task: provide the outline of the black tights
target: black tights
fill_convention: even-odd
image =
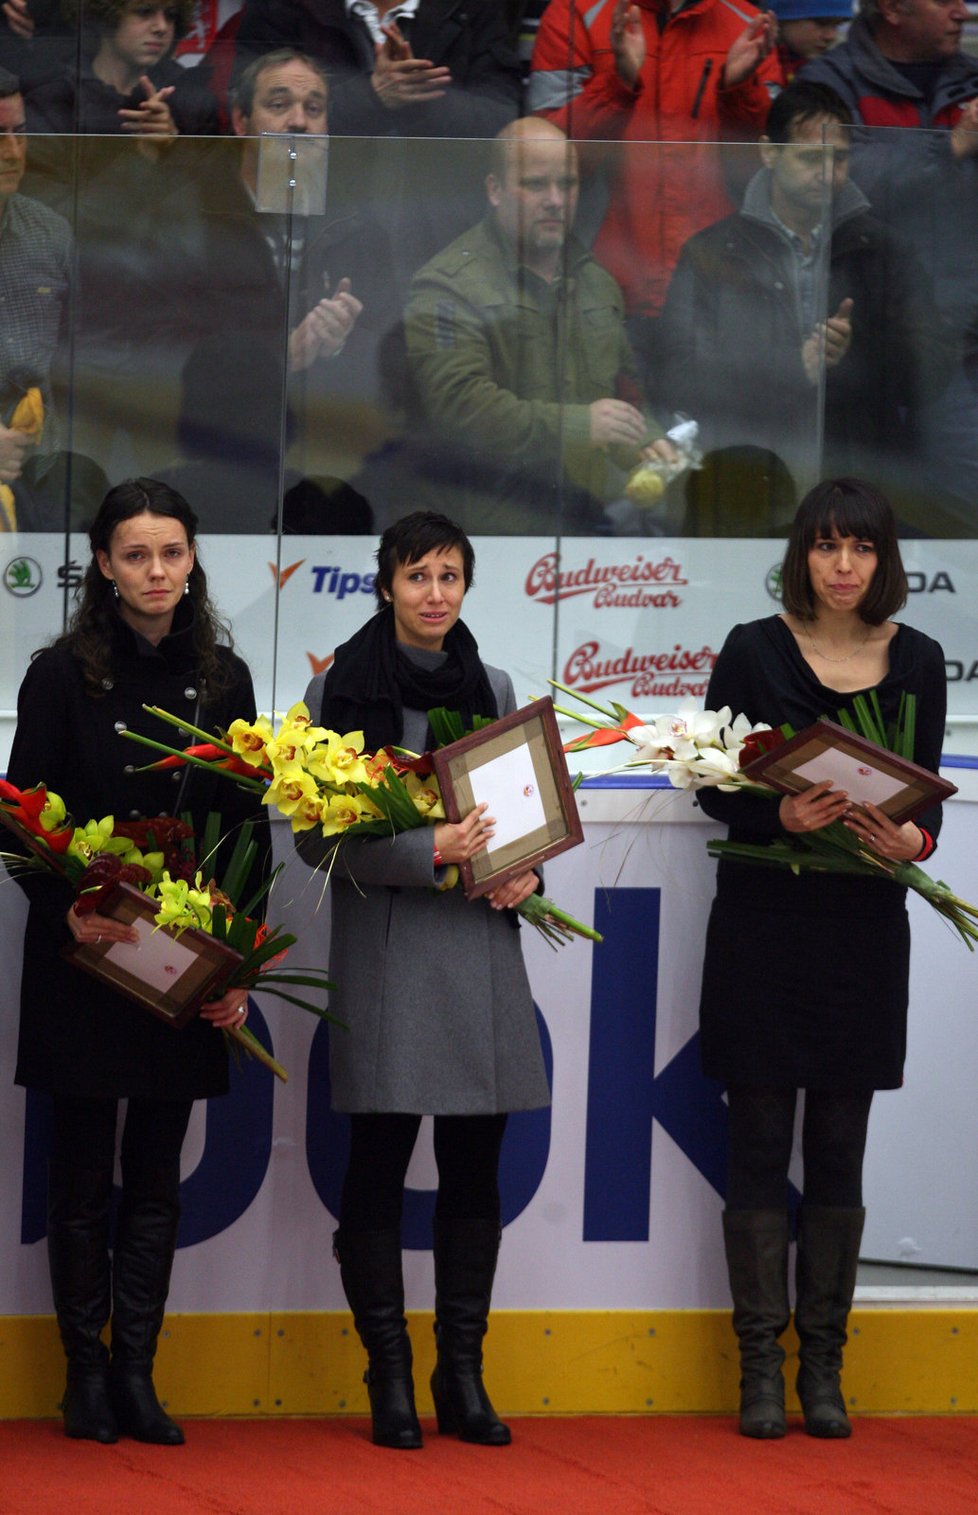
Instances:
[[[342,1191],[340,1224],[348,1232],[400,1229],[405,1178],[422,1119],[418,1114],[385,1113],[352,1115],[350,1157]],[[441,1219],[489,1219],[499,1223],[500,1209],[498,1182],[499,1157],[507,1115],[434,1116],[434,1149],[439,1179],[435,1214]]]
[[[797,1092],[795,1088],[761,1088],[733,1085],[728,1089],[730,1122],[728,1181],[726,1202],[727,1210],[785,1209],[788,1171],[791,1156]],[[809,1089],[806,1093],[802,1135],[805,1201],[811,1205],[846,1208],[862,1205],[862,1166],[873,1090],[826,1092]]]
[[[103,1170],[112,1168],[114,1161],[118,1103],[115,1098],[97,1099],[57,1097],[53,1099],[54,1125],[53,1159],[62,1165],[82,1169]],[[154,1100],[129,1098],[121,1143],[122,1177],[143,1168],[155,1167],[178,1161],[192,1110],[192,1102],[183,1100]]]

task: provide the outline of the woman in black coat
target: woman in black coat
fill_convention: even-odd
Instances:
[[[741,1359],[741,1432],[770,1439],[785,1435],[783,1352],[777,1340],[789,1322],[787,1182],[798,1089],[804,1089],[804,1196],[799,1220],[795,1321],[800,1343],[798,1387],[808,1434],[833,1439],[851,1434],[838,1382],[863,1224],[861,1172],[873,1090],[900,1087],[906,1046],[909,952],[905,889],[887,881],[804,872],[799,875],[722,859],[708,931],[700,1016],[704,1072],[728,1084],[731,1146],[723,1230]],[[793,524],[783,568],[783,613],[733,629],[719,654],[706,697],[710,710],[728,705],[754,722],[803,727],[852,706],[856,694],[876,692],[886,722],[895,720],[902,691],[916,696],[915,761],[938,771],[947,705],[943,652],[932,638],[888,618],[905,603],[907,587],[890,506],[873,488],[849,478],[820,484],[803,500]],[[704,790],[699,803],[739,841],[766,843],[843,821],[866,848],[894,862],[927,857],[942,822],[939,806],[898,827],[873,805],[854,807],[825,781],[796,796],[768,797]]]
[[[121,1430],[145,1441],[178,1445],[183,1433],[158,1404],[150,1374],[168,1289],[179,1218],[179,1157],[194,1100],[227,1092],[227,1057],[218,1027],[243,1023],[247,1013],[245,990],[230,990],[178,1032],[64,961],[59,949],[69,941],[133,940],[133,928],[98,914],[77,915],[69,886],[54,875],[19,874],[31,902],[25,940],[16,1082],[52,1096],[54,1141],[49,1171],[48,1247],[55,1307],[68,1365],[63,1424],[67,1435],[113,1443]],[[156,481],[138,478],[109,491],[90,530],[92,555],[71,629],[33,660],[21,687],[8,778],[21,789],[43,782],[62,797],[77,825],[110,814],[121,820],[191,813],[199,836],[210,810],[221,810],[226,835],[246,819],[253,820],[264,859],[269,831],[254,797],[192,767],[174,773],[135,774],[136,749],[117,734],[124,726],[157,736],[160,727],[141,707],[154,703],[207,728],[256,713],[250,674],[220,636],[195,544],[196,518],[179,494]],[[122,1188],[110,1269],[108,1244],[118,1099],[129,1098],[121,1146]],[[112,1312],[112,1362],[100,1336]]]

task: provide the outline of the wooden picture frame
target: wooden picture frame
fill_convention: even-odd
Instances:
[[[901,825],[932,805],[958,792],[956,786],[925,768],[895,754],[829,720],[820,720],[745,766],[741,772],[750,779],[789,794],[800,793],[824,778],[832,778],[834,787],[845,791],[855,806],[870,801],[896,825]]]
[[[111,942],[74,942],[62,949],[65,957],[77,966],[176,1029],[182,1028],[208,999],[219,998],[241,956],[235,950],[203,930],[191,928],[178,935],[155,925],[159,905],[132,885],[117,882],[99,905],[99,913],[135,926],[141,936],[138,944]]]
[[[496,819],[496,835],[490,845],[459,868],[466,898],[473,899],[582,842],[584,834],[551,700],[546,696],[432,754],[448,820],[458,822],[485,798],[489,803],[488,813]]]

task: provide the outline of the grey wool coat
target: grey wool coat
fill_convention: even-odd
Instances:
[[[340,846],[331,875],[331,976],[336,984],[329,1008],[348,1029],[330,1028],[332,1108],[347,1113],[485,1114],[537,1108],[551,1102],[515,914],[493,910],[484,900],[466,901],[460,886],[439,895],[433,888],[444,870],[434,867],[431,829],[425,826],[390,838],[345,838]],[[402,745],[421,751],[426,729],[426,714],[405,708]],[[301,857],[313,867],[329,856],[331,844],[312,831],[296,838]],[[486,666],[501,715],[516,708],[512,682],[506,673]],[[305,697],[313,722],[319,722],[325,674],[312,680]]]

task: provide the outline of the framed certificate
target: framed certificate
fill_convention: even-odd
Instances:
[[[240,954],[202,929],[189,929],[177,935],[155,925],[158,905],[130,884],[118,883],[99,905],[99,913],[134,926],[139,934],[138,942],[70,943],[62,953],[71,962],[176,1028],[184,1026],[207,1000],[219,997],[237,964],[241,962]]]
[[[495,833],[489,846],[459,867],[466,898],[473,899],[584,840],[583,832],[550,698],[543,698],[432,754],[448,820],[458,822],[482,801],[488,804],[488,814],[495,818]]]
[[[923,810],[957,792],[956,786],[922,767],[891,752],[831,721],[822,719],[745,766],[742,771],[748,778],[788,794],[798,793],[825,779],[831,780],[834,788],[846,792],[853,804],[873,803],[897,825],[912,819]]]

